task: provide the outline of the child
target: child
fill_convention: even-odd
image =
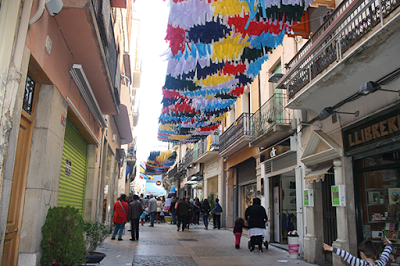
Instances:
[[[143,226],[146,219],[146,214],[147,206],[143,212],[140,217],[141,221],[141,225]]]
[[[375,261],[375,259],[377,256],[377,252],[375,247],[372,241],[368,240],[361,242],[359,246],[359,249],[361,260],[353,256],[345,251],[332,247],[324,243],[323,247],[325,251],[330,251],[335,253],[345,259],[350,265],[355,266],[353,265],[365,266],[376,265],[381,266],[386,265],[389,259],[390,254],[392,251],[392,243],[386,236],[384,243],[386,246],[379,259]]]
[[[240,217],[239,217],[235,220],[235,224],[234,227],[233,232],[235,236],[235,248],[238,249],[240,248],[240,242],[243,230],[243,226],[244,228],[245,226],[246,228],[244,219]]]

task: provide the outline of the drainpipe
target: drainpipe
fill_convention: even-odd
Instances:
[[[29,22],[29,25],[31,25],[37,22],[41,17],[44,11],[45,7],[45,1],[47,0],[40,0],[38,8],[36,12],[31,18]]]

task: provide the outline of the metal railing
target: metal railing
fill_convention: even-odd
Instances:
[[[233,124],[220,136],[219,141],[219,149],[220,153],[232,145],[232,144],[243,136],[250,136],[250,113],[242,113],[239,117],[234,124]]]
[[[193,150],[193,160],[195,160],[203,155],[209,151],[208,148],[208,142],[207,138],[200,140],[195,146]],[[219,144],[219,136],[217,135],[211,135],[211,137],[210,150],[213,146],[216,150],[218,150]]]
[[[291,111],[284,107],[287,103],[287,98],[286,94],[280,93],[276,93],[263,104],[255,113],[251,115],[250,122],[251,128],[251,132],[252,140],[262,135],[275,125],[290,125],[291,119]]]
[[[285,67],[289,70],[277,85],[280,88],[288,89],[289,98],[293,98],[295,94],[308,84],[319,74],[335,62],[340,62],[344,53],[380,22],[383,24],[383,18],[389,15],[395,9],[399,6],[400,0],[365,0],[361,1],[353,0],[344,0],[338,7],[329,18],[315,33]]]
[[[189,164],[193,161],[193,149],[191,149],[187,151],[185,155],[182,159],[181,162],[183,165],[184,166],[188,165]]]
[[[175,165],[172,169],[168,171],[168,178],[173,178],[176,173],[177,173],[178,169],[177,164],[175,164]]]
[[[111,79],[111,83],[114,87],[115,82],[117,67],[117,52],[115,39],[112,21],[111,14],[110,0],[91,0],[93,5],[96,17],[96,21],[99,28],[100,36],[103,46]]]

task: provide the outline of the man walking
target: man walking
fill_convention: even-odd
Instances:
[[[154,227],[154,222],[156,217],[157,209],[157,201],[152,194],[151,196],[150,194],[150,199],[148,205],[148,211],[150,215],[150,223],[149,227]]]
[[[113,207],[114,213],[113,221],[115,225],[115,228],[111,239],[114,240],[117,233],[118,233],[118,241],[123,241],[122,237],[124,226],[127,220],[128,216],[129,207],[127,201],[126,203],[127,198],[125,194],[121,194],[120,198],[121,199],[116,201]]]
[[[139,240],[139,220],[140,216],[143,212],[143,209],[141,203],[139,202],[139,198],[137,195],[133,195],[133,200],[129,205],[129,211],[128,218],[131,222],[131,241]]]
[[[186,201],[184,199],[180,198],[177,204],[176,213],[178,219],[177,224],[177,231],[179,231],[181,223],[182,223],[182,231],[184,231],[186,227],[187,220],[189,212],[191,209],[191,208],[190,204]]]
[[[147,204],[146,203],[146,198],[145,200],[143,193],[142,195],[141,193],[140,198],[139,200],[143,208],[144,209],[145,209]]]

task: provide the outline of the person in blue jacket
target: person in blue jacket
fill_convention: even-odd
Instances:
[[[220,204],[219,205],[219,200],[217,197],[215,200],[214,208],[212,209],[213,217],[213,226],[214,230],[216,228],[220,229],[221,225],[221,220],[222,208]]]

